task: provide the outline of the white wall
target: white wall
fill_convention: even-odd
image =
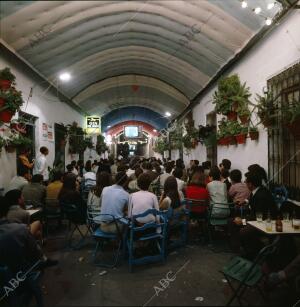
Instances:
[[[296,10],[291,14],[266,37],[261,40],[248,54],[234,66],[228,74],[238,73],[242,82],[246,82],[249,87],[252,94],[251,101],[255,104],[255,93],[262,94],[263,87],[266,86],[268,79],[300,60],[300,11]],[[224,158],[231,159],[233,168],[238,168],[245,173],[249,164],[258,163],[268,170],[268,148],[267,131],[261,126],[259,130],[259,142],[248,139],[246,145],[230,146],[218,146],[218,163]],[[214,109],[212,102],[212,96],[217,87],[214,87],[200,100],[198,105],[193,110],[193,118],[195,121],[195,125],[206,125],[206,114]],[[204,146],[199,145],[196,149],[192,151],[191,156],[201,161],[206,161],[206,150]],[[252,121],[256,122],[256,116],[252,116]],[[191,157],[185,157],[188,161]]]
[[[33,87],[33,94],[31,99],[30,97],[28,104],[24,103],[21,109],[25,112],[35,116],[38,118],[36,122],[36,151],[38,154],[40,146],[45,146],[49,148],[48,165],[52,166],[55,154],[55,146],[53,142],[44,141],[42,137],[42,123],[52,124],[57,123],[69,124],[75,121],[80,125],[83,126],[84,122],[84,117],[79,113],[66,104],[59,101],[56,95],[50,92],[49,90],[45,92],[48,86],[48,83],[41,84],[41,79],[36,77],[26,69],[15,62],[7,56],[3,57],[1,55],[0,62],[0,69],[6,67],[10,67],[11,71],[16,77],[16,88],[22,91],[24,101],[26,102],[30,92],[30,88]],[[16,158],[15,154],[7,154],[3,148],[0,158],[0,188],[6,188],[10,180],[16,173]],[[68,145],[66,148],[66,163],[73,159],[77,159],[77,155],[72,156],[68,154]]]

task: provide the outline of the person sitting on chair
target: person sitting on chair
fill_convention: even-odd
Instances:
[[[84,186],[85,188],[95,186],[96,184],[96,175],[92,170],[91,164],[89,163],[87,163],[85,167],[85,171],[83,175]]]
[[[29,212],[24,209],[25,205],[24,204],[24,199],[21,191],[19,190],[11,190],[5,194],[5,200],[8,205],[9,209],[6,217],[9,221],[16,222],[14,221],[27,225],[32,235],[37,239],[41,241],[42,241],[42,225],[40,221],[35,221],[31,223],[30,222],[30,216]]]
[[[140,191],[134,193],[130,196],[128,212],[128,217],[135,215],[141,214],[150,209],[154,209],[159,210],[158,201],[156,195],[148,191],[149,187],[151,183],[151,179],[150,175],[146,173],[142,173],[138,178],[137,181]],[[148,215],[137,219],[140,224],[144,224],[146,223],[155,221],[155,217],[152,215]]]
[[[105,187],[102,192],[101,209],[101,214],[108,214],[113,216],[116,220],[125,216],[125,213],[127,210],[129,199],[129,193],[124,190],[124,186],[127,182],[128,176],[127,178],[126,172],[118,172],[116,175],[116,183],[111,186]],[[117,225],[112,221],[112,217],[108,216],[101,216],[101,222],[100,229],[105,232],[116,233],[122,229],[122,224],[117,221]]]
[[[235,169],[230,172],[230,179],[232,184],[228,192],[228,194],[230,198],[235,204],[239,205],[243,205],[250,195],[250,191],[247,186],[246,184],[241,182],[242,178],[242,174],[240,170]]]
[[[19,170],[18,169],[17,175],[12,178],[10,182],[8,187],[7,192],[11,190],[18,189],[18,190],[22,190],[26,184],[27,185],[29,182],[28,171],[23,168]]]
[[[128,184],[129,193],[130,192],[135,192],[139,190],[140,190],[139,185],[138,187],[137,179],[143,172],[143,170],[139,167],[138,166],[135,170],[135,179],[130,180]]]
[[[53,181],[49,184],[48,185],[46,189],[46,199],[56,199],[57,201],[59,193],[63,185],[62,179],[63,177],[63,173],[62,175],[61,171],[55,171],[53,175]]]
[[[33,174],[32,180],[29,184],[25,185],[22,191],[23,196],[25,201],[31,204],[35,207],[40,206],[45,202],[46,192],[46,188],[43,184],[43,176],[39,174],[35,174],[34,176]]]

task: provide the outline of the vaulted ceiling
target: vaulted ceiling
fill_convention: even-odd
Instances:
[[[187,107],[190,102],[207,84],[224,65],[246,46],[249,40],[263,28],[267,17],[273,18],[282,6],[277,2],[272,10],[268,10],[267,6],[273,0],[250,0],[248,8],[242,9],[240,0],[149,0],[147,1],[1,1],[1,36],[2,40],[50,81],[57,83],[60,72],[69,72],[72,76],[71,82],[58,84],[60,91],[89,113],[105,115],[109,124],[109,114],[116,109],[143,107],[163,116],[167,110],[174,116],[178,115]],[[263,13],[256,15],[251,9],[260,6]]]

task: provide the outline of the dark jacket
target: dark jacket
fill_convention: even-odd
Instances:
[[[272,195],[270,191],[266,188],[262,186],[261,186],[252,197],[250,194],[249,204],[250,210],[250,219],[255,220],[256,216],[256,212],[261,212],[263,215],[263,219],[266,219],[268,215],[269,212],[272,219],[277,219],[278,209]]]

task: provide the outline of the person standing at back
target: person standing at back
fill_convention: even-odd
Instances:
[[[49,180],[49,174],[48,169],[47,160],[46,156],[50,153],[49,152],[48,148],[43,146],[43,147],[40,148],[40,154],[36,159],[34,165],[33,171],[33,175],[34,175],[38,174],[43,176],[43,180],[45,184],[47,184]]]

